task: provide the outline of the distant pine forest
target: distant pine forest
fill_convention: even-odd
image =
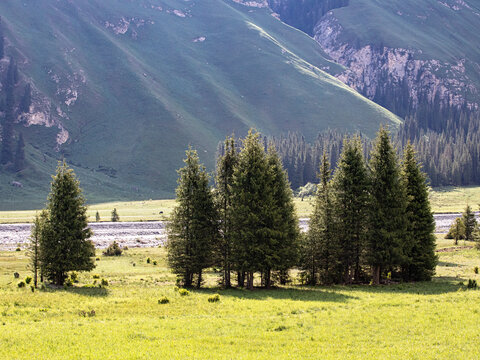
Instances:
[[[396,148],[399,154],[409,141],[414,147],[420,161],[432,187],[447,186],[463,186],[480,184],[480,115],[467,111],[453,111],[448,114],[444,113],[437,117],[446,120],[434,121],[428,119],[423,121],[418,119],[426,119],[425,114],[421,115],[408,117],[397,132],[392,131]],[[308,183],[318,183],[317,175],[323,152],[328,154],[330,163],[336,164],[342,150],[343,142],[348,133],[336,130],[328,130],[318,134],[315,141],[311,143],[307,142],[303,134],[296,132],[288,133],[282,136],[274,138],[265,138],[265,145],[272,139],[288,173],[292,188],[297,189]],[[373,140],[360,133],[366,158],[371,151],[373,144]],[[222,152],[220,146],[217,152]],[[430,111],[430,115],[435,113]]]

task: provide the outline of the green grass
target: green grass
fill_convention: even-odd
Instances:
[[[215,275],[208,273],[205,289],[191,291],[189,296],[180,296],[174,287],[174,276],[166,269],[164,249],[129,249],[124,256],[116,258],[101,257],[94,272],[80,275],[80,282],[72,288],[31,292],[29,288],[19,290],[12,272],[19,271],[21,279],[30,274],[26,269],[26,258],[24,252],[0,252],[0,359],[28,359],[37,358],[60,359],[143,359],[147,358],[178,359],[303,359],[308,358],[341,359],[476,359],[480,356],[478,322],[480,314],[479,290],[468,290],[460,284],[471,278],[480,281],[473,268],[480,265],[480,255],[475,249],[441,254],[436,278],[430,283],[402,284],[375,287],[359,286],[308,287],[295,285],[273,290],[222,290],[215,287]],[[109,286],[104,288],[82,288],[92,283],[94,274],[109,281]],[[215,293],[220,294],[220,302],[211,303],[207,299]],[[147,256],[159,262],[157,266],[146,263]],[[169,304],[157,304],[164,295],[169,299]],[[84,316],[94,310],[95,316]]]
[[[95,215],[98,210],[102,221],[110,221],[111,211],[116,207],[120,217],[120,221],[142,221],[165,220],[169,217],[175,205],[175,200],[149,200],[112,202],[92,203],[88,206],[88,211],[89,221],[95,221]],[[480,202],[480,187],[444,187],[433,189],[430,193],[430,197],[432,209],[435,213],[462,212],[469,203],[476,211]],[[32,222],[35,215],[39,210],[24,210],[22,211],[0,211],[0,223],[13,223]],[[314,201],[314,197],[306,197],[303,201],[299,198],[294,199],[295,207],[299,218],[308,218],[313,211]]]
[[[323,70],[338,73],[342,68],[327,59],[313,39],[273,18],[268,10],[244,7],[228,0],[185,1],[181,0],[109,1],[92,0],[77,2],[0,2],[0,10],[8,37],[26,60],[19,61],[21,73],[51,102],[54,109],[58,106],[71,120],[62,120],[70,135],[60,154],[53,151],[56,132],[51,127],[48,138],[35,127],[29,128],[19,125],[27,141],[55,157],[63,156],[77,165],[81,182],[90,182],[87,175],[102,165],[115,170],[115,176],[86,189],[87,197],[109,198],[116,200],[130,199],[153,198],[173,196],[177,175],[175,170],[181,167],[185,149],[190,145],[199,150],[201,159],[212,171],[217,143],[233,132],[242,137],[251,126],[268,135],[277,135],[291,131],[300,131],[313,140],[319,131],[329,128],[340,128],[373,136],[380,123],[399,124],[399,119],[391,113],[361,96]],[[39,198],[47,197],[49,172],[29,156],[30,165],[43,176],[31,177],[21,201],[37,206]],[[79,94],[76,104],[68,107],[57,87],[63,90],[71,87],[73,73],[85,75],[85,84],[77,82]],[[117,34],[105,26],[106,22],[118,25],[122,18],[146,21],[140,26],[133,25],[125,35]],[[18,201],[8,205],[10,209],[25,209]],[[184,18],[172,14],[173,9],[189,14]],[[4,184],[16,176],[3,175],[1,179]],[[113,192],[109,184],[113,184],[123,192]],[[205,42],[193,42],[200,36],[206,36]],[[8,190],[0,189],[0,198],[4,198]],[[161,6],[163,11],[152,10],[151,5]],[[53,73],[59,76],[58,84],[52,80]]]

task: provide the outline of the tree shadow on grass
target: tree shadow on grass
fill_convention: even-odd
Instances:
[[[61,292],[91,297],[104,297],[108,296],[108,290],[104,287],[91,287],[87,286],[83,287],[79,286],[74,286],[65,288],[61,287],[55,288],[50,286],[47,291],[52,292],[61,293]]]
[[[449,262],[439,261],[437,265],[437,266],[452,267],[461,267],[461,264]]]
[[[274,299],[281,300],[308,301],[331,302],[346,302],[354,299],[358,299],[358,297],[350,295],[346,295],[342,293],[336,292],[336,288],[299,286],[293,286],[289,287],[284,287],[268,289],[256,288],[253,290],[248,290],[239,288],[225,289],[215,288],[199,289],[191,290],[197,293],[212,294],[218,293],[222,296],[229,297],[233,297],[241,299],[262,300],[270,300]]]

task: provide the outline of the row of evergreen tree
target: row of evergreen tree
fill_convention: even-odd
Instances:
[[[432,186],[463,185],[473,185],[480,184],[480,116],[464,112],[447,121],[438,131],[424,127],[414,118],[408,118],[395,135],[393,140],[396,148],[403,150],[409,141],[416,149],[419,160],[423,165]],[[289,133],[283,136],[271,139],[277,148],[290,178],[293,190],[301,187],[308,183],[314,183],[316,178],[316,169],[320,167],[323,151],[328,152],[330,164],[336,164],[342,151],[344,137],[348,134],[335,130],[328,130],[319,134],[313,143],[308,143],[303,135],[299,133]],[[365,157],[368,158],[374,142],[365,136],[360,135]]]
[[[12,55],[9,60],[9,64],[5,73],[1,77],[2,84],[0,94],[0,113],[4,114],[1,118],[2,138],[0,153],[0,163],[4,165],[4,169],[12,170],[16,172],[23,170],[25,166],[25,157],[24,150],[25,144],[21,131],[16,137],[14,129],[15,120],[20,114],[29,112],[31,101],[31,87],[29,83],[26,84],[22,95],[21,90],[17,88],[20,86],[20,77],[17,64]],[[0,61],[4,58],[5,54],[4,45],[4,39],[1,20],[0,17]],[[18,104],[15,99],[19,92],[21,95]]]
[[[431,279],[436,265],[433,215],[430,209],[426,180],[416,160],[412,145],[406,146],[402,169],[387,132],[383,127],[379,132],[368,167],[366,162],[361,137],[346,140],[338,161],[338,169],[332,179],[327,152],[322,153],[321,176],[308,234],[304,236],[300,233],[293,203],[293,195],[279,155],[273,142],[267,146],[259,134],[251,131],[239,146],[232,137],[227,139],[218,158],[214,190],[210,188],[208,175],[201,165],[194,150],[187,150],[186,164],[179,172],[176,207],[168,227],[168,264],[184,286],[201,285],[203,270],[212,267],[221,269],[223,286],[231,287],[231,273],[236,273],[238,286],[253,288],[254,273],[260,273],[262,286],[272,286],[274,276],[281,283],[287,282],[288,270],[294,267],[302,269],[305,282],[312,284],[346,283],[372,281],[378,285],[389,273],[406,281]],[[372,269],[371,277],[367,273],[367,269]]]

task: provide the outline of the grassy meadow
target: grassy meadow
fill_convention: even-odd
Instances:
[[[90,273],[81,273],[77,284],[69,288],[38,290],[32,293],[30,287],[18,288],[17,283],[31,273],[26,270],[27,260],[25,252],[0,252],[0,359],[7,359],[214,359],[374,359],[478,359],[480,355],[478,324],[480,320],[479,290],[467,290],[465,284],[469,278],[480,282],[480,276],[474,273],[474,266],[480,266],[480,253],[472,249],[440,252],[436,278],[431,283],[395,284],[377,287],[363,286],[306,287],[295,284],[272,290],[220,290],[216,284],[217,275],[210,271],[206,279],[205,290],[191,290],[189,296],[180,296],[175,286],[174,277],[166,267],[164,249],[160,248],[129,249],[122,257],[110,258],[98,254],[97,268]],[[110,282],[105,288],[89,287],[95,275]],[[452,242],[439,238],[438,248],[453,247]],[[209,302],[208,298],[217,292],[220,296],[220,302]],[[165,295],[169,300],[169,304],[159,304],[158,300]],[[13,272],[20,272],[20,279],[14,279]]]

